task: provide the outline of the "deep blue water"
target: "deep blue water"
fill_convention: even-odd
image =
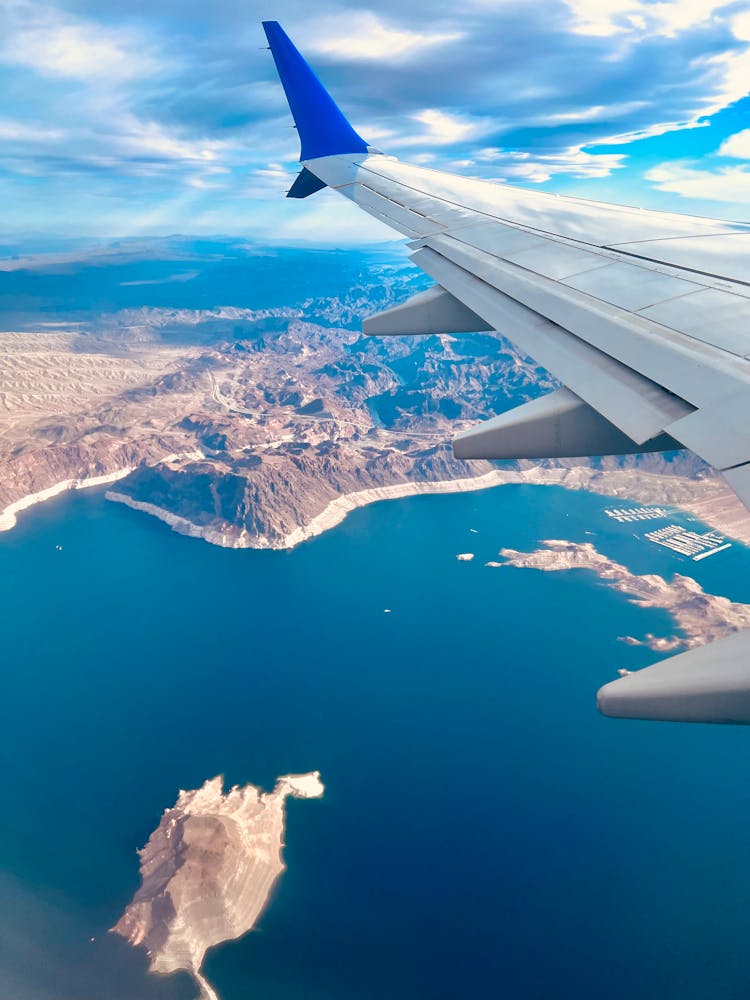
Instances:
[[[175,535],[159,523],[88,492],[36,508],[0,539],[3,689],[0,739],[3,817],[0,827],[0,996],[5,1000],[187,1000],[196,993],[187,977],[149,978],[143,955],[107,933],[138,885],[137,849],[178,794],[216,774],[269,787],[285,772],[319,769],[327,787],[323,800],[289,802],[285,871],[257,931],[210,954],[205,971],[225,1000],[364,1000],[467,997],[686,1000],[746,998],[750,984],[747,901],[750,894],[748,731],[744,728],[650,724],[603,719],[595,710],[595,692],[621,666],[642,667],[654,654],[618,643],[617,635],[673,631],[666,613],[636,608],[584,572],[557,574],[482,566],[502,546],[527,549],[546,537],[588,539],[638,572],[686,572],[685,562],[632,536],[654,525],[617,525],[602,514],[612,500],[554,489],[508,487],[470,495],[421,497],[360,509],[338,528],[290,553],[226,551]],[[750,600],[750,552],[739,548],[688,568],[701,580],[736,599]],[[477,553],[471,564],[455,561],[461,550]]]

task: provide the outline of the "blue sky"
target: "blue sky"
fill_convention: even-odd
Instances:
[[[225,233],[290,242],[351,244],[389,238],[393,235],[330,191],[298,203],[282,199],[296,172],[297,141],[259,21],[277,18],[317,70],[363,137],[388,153],[443,169],[547,190],[668,210],[739,219],[750,218],[750,10],[746,0],[476,0],[362,4],[196,0],[68,0],[58,3],[0,0],[0,190],[5,234],[33,232],[104,236],[186,233]]]

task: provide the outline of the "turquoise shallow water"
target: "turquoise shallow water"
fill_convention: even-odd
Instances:
[[[107,934],[138,884],[136,852],[178,793],[216,774],[269,787],[287,771],[320,769],[327,788],[321,800],[289,803],[285,873],[256,932],[209,955],[205,971],[225,1000],[329,998],[588,997],[697,1000],[747,997],[750,798],[746,771],[748,731],[740,728],[642,724],[603,719],[595,712],[595,691],[619,666],[642,667],[654,654],[624,646],[616,636],[672,630],[664,612],[636,608],[585,573],[552,574],[482,566],[502,546],[527,549],[548,536],[591,541],[638,572],[686,572],[685,562],[632,536],[654,525],[617,525],[602,514],[611,500],[554,489],[508,487],[476,494],[414,498],[360,509],[335,530],[288,553],[221,550],[171,533],[161,524],[90,493],[69,497],[27,512],[16,530],[0,537],[3,684],[0,939],[0,996],[5,1000],[186,1000],[196,993],[187,977],[148,978],[143,956]],[[689,569],[733,598],[750,600],[750,552],[738,547]],[[471,564],[454,560],[461,550],[477,553]]]

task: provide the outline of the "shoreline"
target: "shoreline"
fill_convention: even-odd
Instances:
[[[255,548],[259,549],[274,547],[265,539],[258,537],[260,544],[252,545],[241,544],[243,536],[247,536],[246,530],[242,529],[238,532],[239,538],[233,541],[228,533],[208,526],[200,526],[184,517],[145,501],[140,501],[128,495],[109,490],[105,494],[105,498],[109,501],[119,503],[133,510],[147,514],[165,523],[175,532],[190,537],[200,539],[225,548]]]
[[[685,511],[741,544],[750,545],[750,515],[731,489],[718,478],[699,480],[635,470],[599,470],[583,467],[549,469],[538,467],[522,470],[492,470],[479,476],[450,480],[407,482],[371,488],[339,496],[331,501],[316,515],[278,540],[272,540],[265,536],[250,536],[244,528],[231,532],[214,527],[198,525],[186,518],[152,504],[112,491],[107,491],[106,498],[155,517],[179,533],[226,548],[288,550],[337,526],[354,510],[379,501],[401,499],[416,495],[472,492],[504,485],[558,486],[571,491],[584,491],[641,503],[659,503]]]
[[[750,514],[729,487],[719,477],[697,480],[634,469],[598,470],[585,465],[568,468],[534,467],[522,470],[495,469],[480,475],[448,480],[403,482],[361,490],[336,497],[308,521],[278,539],[250,535],[245,528],[200,525],[161,507],[112,490],[105,492],[105,498],[156,518],[178,533],[226,548],[266,550],[289,550],[341,524],[352,511],[376,502],[400,499],[418,495],[472,492],[504,485],[558,486],[571,491],[579,490],[641,503],[657,503],[683,510],[736,541],[750,546]],[[65,480],[13,502],[0,511],[0,533],[16,526],[18,513],[68,491],[105,486],[123,479],[133,471],[132,466],[106,474]]]
[[[112,472],[94,476],[70,478],[59,482],[42,490],[25,496],[7,505],[4,509],[0,510],[0,532],[10,530],[16,526],[17,522],[16,515],[36,505],[47,501],[65,492],[109,485],[130,475],[138,467],[134,465],[121,468]],[[193,458],[200,459],[204,457],[202,452],[171,453],[163,457],[160,462],[168,462],[178,460],[182,458]]]
[[[73,478],[61,481],[48,488],[26,496],[6,506],[0,513],[0,531],[9,531],[17,525],[17,514],[66,492],[106,485],[124,478],[133,471],[135,467],[128,467],[114,472],[91,477]]]
[[[493,470],[480,476],[431,482],[423,481],[376,487],[340,496],[332,501],[306,524],[293,530],[279,543],[278,548],[290,549],[337,526],[344,521],[348,514],[361,507],[383,500],[403,499],[412,495],[471,492],[516,481],[507,479],[509,474],[501,470]],[[523,474],[511,473],[516,476]]]
[[[594,470],[589,467],[561,468],[551,469],[536,467],[526,470],[493,470],[480,476],[447,481],[407,483],[375,488],[341,496],[332,501],[306,525],[299,527],[286,536],[280,548],[291,548],[340,524],[351,511],[379,500],[399,499],[418,494],[470,492],[502,485],[557,486],[570,490],[602,494],[643,503],[660,502],[691,514],[740,543],[750,545],[750,514],[732,490],[718,478],[710,480],[696,480],[633,470]],[[649,489],[671,492],[681,489],[687,495],[679,498],[659,499]],[[710,483],[713,488],[711,495],[698,497],[689,495],[699,485],[705,493]]]

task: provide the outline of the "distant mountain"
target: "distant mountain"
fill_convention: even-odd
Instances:
[[[487,475],[500,463],[455,461],[447,443],[458,430],[555,387],[551,377],[502,338],[486,334],[446,337],[368,339],[359,333],[362,318],[425,287],[426,281],[397,250],[360,253],[259,248],[236,240],[172,238],[157,241],[127,240],[89,249],[0,261],[0,303],[2,310],[0,401],[7,418],[0,437],[0,506],[13,505],[50,490],[93,479],[119,479],[115,498],[163,518],[179,530],[228,546],[281,547],[303,536],[307,526],[345,495],[358,494],[357,503],[400,484],[427,484]],[[533,470],[534,481],[565,479],[567,485],[606,487],[606,473],[622,468],[679,476],[648,500],[683,499],[696,491],[685,482],[712,475],[694,456],[683,454],[614,461],[520,464],[505,463],[503,468]],[[711,483],[722,504],[729,503],[718,480]]]

